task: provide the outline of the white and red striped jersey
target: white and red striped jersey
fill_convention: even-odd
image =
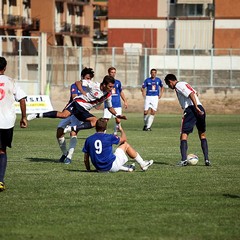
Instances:
[[[111,91],[110,93],[106,92],[103,92],[100,88],[100,83],[86,80],[82,80],[82,86],[85,87],[86,95],[82,95],[78,96],[75,97],[74,100],[75,101],[84,108],[88,111],[106,101],[108,107],[112,107],[111,96]]]
[[[4,75],[0,75],[0,128],[3,129],[8,129],[14,127],[16,116],[14,102],[17,101],[21,100],[23,98],[27,97],[27,96],[23,90],[16,84],[14,80]]]
[[[194,105],[190,98],[189,97],[190,93],[194,92],[197,104],[198,105],[202,105],[196,93],[197,93],[196,90],[191,87],[191,85],[186,82],[177,82],[177,84],[175,86],[175,90],[180,104],[182,108],[182,109],[186,109],[189,105],[190,106]]]

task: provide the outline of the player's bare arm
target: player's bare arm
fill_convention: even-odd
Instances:
[[[21,112],[22,114],[20,122],[20,127],[22,128],[26,128],[28,126],[26,114],[26,101],[24,97],[23,99],[22,99],[19,101],[20,105]]]
[[[189,96],[189,97],[193,103],[196,110],[198,114],[203,115],[204,113],[205,112],[201,111],[202,110],[198,108],[200,107],[197,106],[196,98],[195,97],[195,93],[193,92],[191,92]]]
[[[142,96],[145,97],[146,96],[146,92],[144,88],[141,88]]]
[[[120,95],[123,101],[125,109],[127,109],[128,105],[127,100],[124,93],[123,92],[122,90],[120,94]]]
[[[119,144],[122,144],[127,141],[127,138],[125,133],[121,125],[119,125],[119,132],[121,133],[120,137],[120,141]]]
[[[76,81],[75,83],[79,91],[84,95],[86,95],[86,92],[83,90],[82,85],[82,81],[80,80],[81,81]]]
[[[89,158],[89,154],[88,153],[84,153],[84,163],[87,171],[91,171]]]
[[[115,116],[117,117],[115,118],[124,119],[122,120],[127,120],[127,117],[124,115],[117,115],[117,113],[113,107],[109,107],[108,110]]]

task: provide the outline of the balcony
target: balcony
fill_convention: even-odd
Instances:
[[[9,29],[22,29],[26,31],[39,31],[40,24],[40,20],[35,18],[27,18],[19,16],[13,15],[3,15],[3,18],[1,23],[0,28]]]
[[[89,26],[79,25],[72,24],[64,22],[62,23],[61,24],[60,31],[57,31],[56,29],[56,34],[60,34],[58,33],[64,34],[62,33],[69,35],[74,35],[89,36],[90,32],[90,28]]]

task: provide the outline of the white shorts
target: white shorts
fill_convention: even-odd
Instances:
[[[58,128],[63,128],[63,129],[67,126],[78,126],[82,124],[83,122],[78,120],[74,115],[72,115],[64,119],[62,119],[58,125]]]
[[[146,96],[145,99],[144,107],[144,111],[146,111],[150,108],[154,110],[155,111],[157,111],[159,98],[157,97],[159,96]]]
[[[106,108],[104,108],[104,113],[103,118],[111,119],[111,117],[115,117],[114,118],[116,117],[111,114],[113,113],[109,113],[111,112]],[[122,108],[120,107],[118,108],[114,108],[117,114],[118,115],[122,115]]]
[[[114,156],[115,154],[116,158],[112,165],[112,168],[108,171],[113,172],[118,172],[120,170],[121,166],[123,166],[127,161],[128,163],[128,158],[126,154],[121,148],[117,148],[115,151]]]

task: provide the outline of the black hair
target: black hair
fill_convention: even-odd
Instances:
[[[108,85],[110,83],[114,84],[115,83],[115,79],[111,76],[107,75],[103,78],[103,80],[101,84],[102,86],[103,84]]]
[[[4,57],[0,57],[0,71],[5,70],[3,69],[7,66],[7,62],[5,58]]]
[[[92,68],[89,68],[85,67],[81,72],[81,77],[84,78],[88,73],[92,79],[94,76],[94,72]]]
[[[177,79],[175,75],[173,74],[167,74],[164,80],[166,81],[164,82],[168,85],[170,80],[177,81]]]

